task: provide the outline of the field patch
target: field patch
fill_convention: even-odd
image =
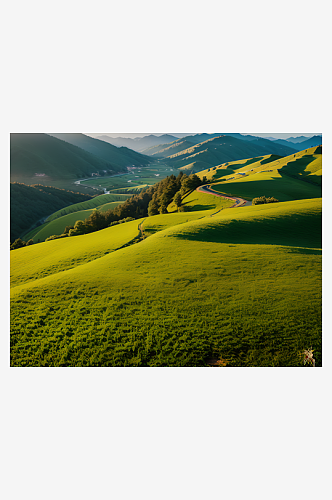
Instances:
[[[98,196],[92,198],[92,199],[85,202],[73,204],[55,212],[46,219],[46,222],[49,222],[66,215],[72,213],[85,210],[97,208],[108,203],[113,202],[124,201],[131,196],[129,194],[106,194]]]
[[[66,227],[67,226],[74,226],[75,222],[79,220],[85,220],[96,209],[90,209],[88,210],[83,210],[72,213],[58,218],[47,223],[42,225],[39,231],[31,233],[29,233],[24,237],[27,239],[32,238],[36,244],[38,241],[43,242],[47,238],[53,235],[61,235]],[[114,208],[120,204],[124,203],[124,201],[118,201],[114,202],[110,202],[103,205],[98,206],[98,210],[102,212]]]
[[[214,210],[219,210],[231,207],[235,202],[226,199],[208,194],[201,193],[195,190],[182,198],[182,205],[186,207],[191,211]],[[178,211],[176,206],[173,201],[168,207],[168,212]]]
[[[196,221],[176,229],[176,238],[227,243],[286,245],[289,246],[322,248],[322,214],[321,199],[296,201],[244,207],[222,211],[211,218]]]
[[[224,359],[226,366],[302,366],[301,353],[306,348],[313,346],[317,366],[321,365],[321,285],[320,281],[321,255],[297,253],[296,248],[265,245],[237,245],[177,238],[174,227],[153,235],[141,242],[72,269],[14,288],[12,292],[12,315],[11,366],[207,366],[210,358]]]
[[[121,224],[92,233],[79,236],[73,236],[65,238],[41,243],[17,249],[11,251],[11,286],[13,287],[26,282],[34,281],[40,278],[69,269],[101,257],[121,247],[135,238],[139,234],[138,225],[144,220],[141,219],[126,223]]]

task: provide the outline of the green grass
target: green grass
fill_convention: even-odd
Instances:
[[[190,211],[213,210],[219,210],[230,207],[235,203],[233,201],[216,196],[199,192],[195,190],[191,194],[187,195],[182,198],[182,204],[190,209]],[[177,209],[173,202],[168,208],[169,212]]]
[[[211,215],[213,211],[204,211],[187,212],[183,212],[166,214],[151,216],[145,219],[143,225],[144,235],[148,236],[162,230],[183,224],[192,221],[202,218],[205,218]]]
[[[185,225],[176,230],[176,237],[198,241],[212,241],[224,243],[249,244],[255,242],[256,244],[287,245],[301,247],[311,247],[320,249],[322,245],[321,218],[322,206],[320,198],[253,206],[224,210],[209,218],[198,220],[192,223],[188,229]]]
[[[11,286],[14,287],[20,284],[33,281],[49,275],[60,273],[65,270],[73,268],[84,263],[89,262],[113,251],[121,247],[133,239],[139,234],[138,225],[143,219],[139,220],[117,225],[100,231],[80,236],[76,236],[45,242],[11,251]]]
[[[72,213],[70,213],[62,217],[57,218],[47,223],[43,224],[37,232],[33,231],[33,234],[29,233],[25,236],[25,240],[32,238],[35,243],[39,242],[38,241],[42,242],[50,236],[55,235],[61,235],[66,227],[67,226],[74,226],[75,222],[79,220],[85,220],[96,209],[90,209],[86,210],[82,210]],[[102,212],[114,208],[120,204],[121,204],[125,201],[119,201],[115,202],[110,202],[103,205],[98,206],[98,210]]]
[[[98,208],[110,202],[124,201],[131,196],[123,194],[106,194],[97,196],[87,201],[70,205],[62,209],[55,212],[46,219],[46,222],[49,222],[65,215],[76,212],[89,209]]]
[[[111,190],[110,193],[114,194],[118,193],[123,194],[127,194],[127,193],[131,195],[140,193],[141,191],[150,186],[147,184],[140,184],[138,185],[137,185],[129,187],[125,187],[114,189]]]
[[[140,188],[147,185],[149,186],[155,184],[161,180],[173,174],[178,176],[178,171],[169,166],[164,162],[155,162],[146,167],[141,167],[133,170],[133,174],[127,174],[110,177],[98,177],[81,182],[81,186],[88,186],[98,188],[105,188],[113,193],[117,190],[124,188],[128,189],[131,193],[136,192]]]
[[[301,176],[319,176],[321,158],[309,150],[306,155],[277,159],[270,156],[240,161],[225,167],[233,169],[230,177],[237,176],[236,171],[245,171],[247,176],[213,185],[231,194],[244,197],[273,196],[286,201],[272,204],[226,209],[230,201],[194,191],[183,200],[192,211],[158,215],[119,225],[91,234],[52,241],[11,251],[12,306],[11,311],[11,366],[207,366],[211,357],[228,366],[303,366],[303,350],[312,347],[317,366],[322,366],[321,312],[321,191],[319,186],[302,180]],[[143,228],[144,240],[138,241],[139,225]]]
[[[300,199],[317,198],[321,197],[321,182],[322,154],[316,154],[317,148],[315,147],[306,151],[302,151],[290,156],[267,162],[268,158],[265,158],[257,163],[247,164],[237,168],[232,174],[224,176],[222,182],[212,184],[213,189],[221,193],[251,199],[262,196],[273,196],[280,201],[286,201]],[[212,178],[213,172],[218,172],[218,168],[216,171],[210,171]],[[242,177],[240,173],[246,174]],[[225,167],[229,168],[230,164]]]
[[[319,243],[319,199],[226,210],[215,216],[180,223],[180,217],[199,216],[200,212],[161,215],[148,218],[143,222],[144,230],[157,228],[157,232],[139,243],[104,255],[110,249],[109,242],[120,241],[120,231],[124,241],[136,236],[138,221],[116,226],[93,234],[60,240],[12,251],[12,271],[16,280],[12,292],[11,366],[206,366],[210,357],[222,358],[228,366],[301,366],[301,351],[313,346],[317,366],[321,366],[321,259]],[[63,261],[78,257],[73,266],[64,267]],[[251,236],[250,243],[245,242],[244,234]]]

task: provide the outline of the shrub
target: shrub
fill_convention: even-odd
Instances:
[[[278,202],[280,201],[273,197],[266,198],[265,196],[261,196],[263,197],[258,197],[253,199],[252,202],[253,205],[265,204],[270,203]]]
[[[11,250],[19,248],[26,246],[26,242],[21,240],[21,238],[16,239],[12,244],[11,243],[10,250]]]
[[[68,237],[68,234],[63,234],[59,235],[52,235],[44,240],[46,241],[44,242],[57,239],[61,238]]]

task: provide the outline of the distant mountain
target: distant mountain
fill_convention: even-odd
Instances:
[[[287,141],[297,144],[295,143],[299,143],[307,140],[311,137],[305,136],[299,136],[297,137],[291,137],[287,138]]]
[[[59,133],[57,134],[48,134],[51,136],[81,148],[86,151],[112,164],[116,167],[116,170],[126,170],[126,167],[134,165],[137,166],[146,165],[152,160],[126,147],[117,147],[111,144],[85,135],[80,133]]]
[[[322,143],[322,137],[321,135],[317,135],[310,138],[295,145],[300,151],[305,149],[321,145]]]
[[[115,146],[119,147],[124,146],[138,152],[154,146],[156,145],[169,143],[174,141],[178,139],[178,137],[166,134],[160,136],[152,135],[148,135],[144,137],[132,138],[126,138],[120,137],[114,138],[107,135],[98,136],[99,140],[107,142]]]
[[[281,139],[277,139],[271,140],[273,139],[264,138],[268,140],[269,140],[275,144],[277,144],[288,147],[297,151],[299,150],[297,144],[290,142],[287,141],[289,140]]]
[[[125,170],[124,161],[120,164],[114,161],[107,161],[83,149],[64,141],[46,134],[40,133],[12,133],[10,136],[10,171],[11,181],[24,182],[28,184],[32,184],[50,179],[69,179],[86,177],[99,171],[105,171],[114,173]]]
[[[289,142],[289,140],[278,139],[274,141],[274,143],[286,146],[293,148],[298,151],[302,151],[304,149],[316,146],[322,144],[322,137],[320,136],[315,136],[311,138],[307,138],[307,140],[301,142],[295,143]]]
[[[143,150],[143,153],[147,155],[154,156],[161,158],[165,158],[176,153],[191,147],[197,143],[190,141],[188,137],[178,139],[171,143],[167,144],[162,144]]]
[[[286,146],[280,145],[266,139],[258,138],[248,141],[230,136],[222,135],[208,140],[177,152],[166,157],[171,162],[172,162],[175,168],[183,168],[197,171],[224,163],[230,161],[273,154],[284,156],[292,154],[296,152],[295,150]],[[186,144],[190,141],[183,141]],[[170,147],[167,152],[171,152]]]
[[[201,134],[197,134],[179,139],[169,144],[161,144],[142,151],[145,155],[154,155],[158,157],[166,157],[171,154],[175,154],[181,150],[182,145],[189,147],[189,143],[198,144],[216,137],[225,136],[233,137],[246,142],[253,142],[258,143],[265,148],[269,144],[265,142],[256,142],[261,140],[265,141],[269,139],[262,138],[248,134],[246,135],[238,133],[215,133],[209,134],[203,133]],[[272,143],[277,141],[270,141],[269,149],[272,149],[271,153],[282,155],[284,154],[281,149],[271,146]],[[291,143],[287,144],[287,142],[284,144],[279,144],[281,145],[297,150]],[[291,154],[292,151],[286,150],[285,154]]]

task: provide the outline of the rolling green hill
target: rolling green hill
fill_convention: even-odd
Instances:
[[[194,162],[203,162],[211,167],[227,162],[248,158],[272,154],[276,154],[284,156],[296,152],[290,148],[278,145],[274,145],[273,141],[261,140],[245,141],[229,136],[220,136],[208,140],[202,143],[196,144],[189,148],[168,156],[168,160],[174,168],[183,168]]]
[[[251,200],[256,197],[265,196],[274,196],[280,201],[286,201],[298,199],[313,198],[317,198],[321,197],[321,186],[322,156],[321,147],[314,147],[306,151],[302,151],[290,156],[263,163],[264,159],[257,162],[258,163],[244,164],[239,168],[234,168],[242,164],[228,164],[225,168],[233,170],[233,173],[220,177],[221,182],[212,184],[213,189],[221,193],[230,194]],[[213,182],[218,172],[223,173],[225,165],[221,165],[218,169],[207,172],[213,175]]]
[[[126,147],[117,147],[107,142],[101,140],[95,139],[80,133],[61,133],[57,134],[48,134],[68,143],[76,146],[112,164],[117,167],[117,169],[113,168],[114,171],[126,170],[126,167],[147,165],[151,160],[147,157]]]
[[[207,366],[213,357],[222,366],[301,366],[303,349],[313,346],[317,365],[321,366],[321,309],[320,200],[304,200],[268,205],[224,210],[218,214],[180,223],[178,218],[189,214],[168,214],[132,222],[87,235],[52,241],[12,251],[12,321],[11,366]],[[138,244],[115,250],[136,236],[141,222],[145,231],[150,227],[153,233]]]
[[[297,150],[293,148],[266,139],[253,136],[245,136],[241,134],[198,134],[186,137],[165,145],[160,145],[144,151],[147,154],[165,158],[172,160],[176,168],[189,168],[185,165],[199,163],[195,166],[199,169],[195,172],[201,170],[199,162],[205,162],[209,164],[202,168],[216,165],[223,162],[262,155],[275,154],[282,156],[288,155]]]
[[[11,214],[10,239],[11,242],[18,238],[39,220],[62,207],[66,207],[69,203],[82,202],[86,200],[91,200],[90,196],[63,190],[52,187],[48,187],[40,185],[34,185],[30,186],[20,183],[10,183],[10,216]]]
[[[221,197],[213,196],[199,192],[195,190],[182,197],[182,205],[186,207],[191,212],[193,211],[210,210],[213,212],[232,206],[235,202]],[[173,212],[177,211],[177,207],[173,201],[168,207],[168,212]],[[185,214],[189,214],[186,211]]]
[[[55,274],[60,273],[65,270],[74,268],[85,263],[95,260],[121,247],[136,237],[139,233],[138,226],[144,219],[119,225],[90,234],[45,242],[35,245],[18,249],[11,252],[11,286],[14,287],[20,284],[34,282],[41,278]]]
[[[121,194],[113,193],[111,194],[106,194],[94,197],[84,202],[78,203],[65,207],[59,211],[55,212],[46,219],[46,222],[49,222],[65,215],[84,210],[93,209],[112,202],[122,202],[129,198],[132,194]]]
[[[303,349],[313,348],[317,367],[322,365],[321,282],[322,215],[321,184],[322,161],[321,146],[284,156],[270,153],[217,163],[198,174],[202,178],[206,176],[214,190],[248,199],[261,196],[278,198],[278,203],[231,208],[233,201],[194,190],[182,198],[182,203],[190,212],[178,212],[171,197],[185,185],[188,178],[181,174],[168,178],[131,199],[122,216],[142,217],[156,194],[161,198],[169,191],[167,213],[145,217],[80,236],[72,236],[11,250],[11,366],[303,366]],[[93,210],[89,203],[100,203],[99,210],[122,200],[107,199],[115,193],[98,197],[77,207],[86,210],[54,218],[44,227],[32,232],[35,239],[44,231],[68,225],[68,221]],[[211,143],[217,144],[218,138],[209,139],[202,150],[199,142],[193,153],[211,160]],[[254,146],[255,139],[246,141],[227,136],[229,150],[233,140]]]
[[[61,235],[67,226],[75,226],[76,221],[80,220],[84,221],[95,209],[91,208],[91,209],[80,210],[73,213],[68,213],[68,214],[45,223],[41,226],[38,231],[33,230],[33,232],[29,233],[24,236],[24,240],[27,241],[31,238],[35,243],[39,242],[43,242],[47,238],[54,235]],[[120,204],[124,203],[125,200],[121,201],[118,201],[106,203],[98,206],[98,210],[102,212],[109,210],[114,208]]]
[[[116,162],[106,161],[78,147],[46,134],[30,134],[32,133],[18,134],[15,133],[10,135],[10,173],[11,181],[24,182],[28,184],[39,182],[43,183],[58,180],[88,177],[93,173],[108,171],[116,172],[125,170],[123,166],[117,164]]]

